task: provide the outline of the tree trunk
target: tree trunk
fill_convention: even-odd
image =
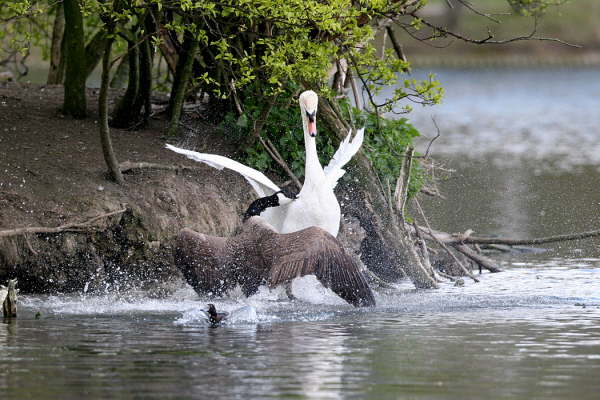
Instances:
[[[88,43],[85,48],[85,67],[86,79],[91,74],[96,67],[100,61],[105,50],[105,45],[107,38],[106,32],[102,29],[96,33]]]
[[[139,49],[133,41],[128,41],[128,48],[129,72],[129,77],[127,89],[124,95],[120,100],[117,106],[113,112],[113,117],[111,122],[111,126],[119,128],[129,128],[137,123],[139,116],[133,112],[136,99],[138,95],[139,87]]]
[[[58,84],[62,83],[64,68],[61,72],[61,60],[64,55],[62,51],[65,25],[65,20],[63,8],[63,4],[59,2],[56,6],[56,14],[53,26],[50,59],[50,63],[47,80],[47,84]]]
[[[84,118],[86,115],[86,100],[85,85],[86,79],[85,66],[85,52],[83,22],[80,6],[78,0],[64,0],[65,32],[66,49],[67,53],[66,64],[66,72],[64,88],[64,96],[63,113],[73,116],[75,118]]]
[[[127,82],[127,78],[129,70],[129,61],[128,57],[122,57],[118,65],[116,70],[110,83],[110,88],[124,88]]]
[[[199,46],[199,41],[190,34],[187,34],[184,40],[182,51],[180,55],[170,97],[169,107],[170,123],[168,131],[168,136],[173,136],[177,134],[178,130],[178,126],[185,97],[187,84],[191,74],[196,52]]]
[[[57,80],[58,84],[62,84],[64,82],[66,70],[67,49],[66,45],[66,41],[64,36],[64,32],[63,30],[63,35],[62,42],[60,48],[60,59],[58,69],[58,73]]]
[[[143,118],[141,126],[145,126],[148,122],[151,112],[151,103],[150,99],[151,95],[152,79],[152,54],[150,42],[148,40],[144,40],[140,45],[139,60],[139,85],[138,92],[135,103],[134,102],[133,112],[136,113],[138,119],[143,107]]]
[[[177,53],[177,49],[171,38],[166,30],[162,29],[159,32],[159,36],[161,40],[159,47],[160,50],[167,63],[169,69],[172,74],[175,74],[179,58]]]
[[[110,135],[110,129],[108,123],[108,92],[110,68],[110,57],[113,39],[109,38],[105,42],[104,54],[102,60],[102,67],[101,84],[99,98],[100,135],[103,153],[111,178],[116,182],[120,184],[124,184],[124,179],[114,152]]]

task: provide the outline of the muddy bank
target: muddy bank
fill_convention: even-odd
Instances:
[[[171,239],[184,225],[202,232],[220,235],[231,234],[239,223],[239,216],[251,200],[250,188],[237,176],[194,164],[164,149],[161,121],[153,121],[149,128],[141,131],[112,130],[115,149],[120,161],[144,161],[162,164],[192,165],[198,169],[178,171],[143,170],[126,175],[127,184],[122,187],[107,181],[98,135],[95,92],[89,91],[90,114],[86,120],[78,121],[64,118],[58,111],[62,100],[62,87],[55,87],[11,85],[0,89],[0,230],[34,226],[53,227],[73,222],[82,222],[99,215],[124,209],[122,213],[99,219],[82,231],[51,234],[42,233],[4,237],[0,238],[0,282],[12,277],[18,277],[21,289],[27,292],[102,290],[113,287],[136,287],[149,288],[178,281],[180,273],[172,267],[170,247]],[[206,126],[201,138],[190,138],[186,145],[208,151],[206,144],[211,143],[210,151],[227,153],[226,145],[215,137],[212,127]]]
[[[120,186],[108,181],[100,144],[97,122],[96,91],[88,92],[90,116],[80,121],[64,118],[58,110],[62,101],[62,86],[14,85],[0,88],[0,231],[24,227],[55,227],[75,222],[81,223],[100,215],[113,214],[98,219],[77,232],[43,233],[0,237],[0,283],[11,277],[18,277],[20,289],[28,293],[120,290],[135,288],[151,290],[159,295],[182,283],[181,276],[172,263],[171,246],[173,238],[182,227],[189,227],[200,232],[217,235],[231,235],[241,223],[240,217],[255,196],[250,187],[241,176],[195,163],[165,149],[164,120],[153,120],[149,128],[139,131],[111,130],[118,161],[144,162],[195,167],[176,171],[146,169],[126,173],[126,185]],[[365,197],[346,183],[336,189],[344,215],[339,237],[350,252],[359,257],[373,270],[389,278],[389,271],[383,271],[391,256],[370,217],[370,208]],[[204,123],[201,111],[189,123],[197,134],[169,140],[175,144],[207,152],[231,155],[233,150],[213,126]],[[118,93],[112,95],[114,103]]]

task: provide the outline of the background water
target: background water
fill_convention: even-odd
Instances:
[[[250,304],[257,313],[234,312],[233,322],[217,328],[208,327],[199,311],[209,300],[199,298],[184,286],[167,299],[150,299],[134,292],[99,296],[21,296],[19,320],[0,322],[0,398],[249,398],[493,399],[597,399],[600,392],[600,263],[599,239],[548,246],[547,252],[505,255],[496,258],[506,272],[482,275],[480,284],[466,281],[464,288],[445,284],[437,291],[415,291],[407,282],[376,294],[377,308],[357,311],[314,285],[310,277],[294,283],[294,292],[301,300],[290,302],[281,291],[263,292],[249,299],[235,296],[215,301],[218,309],[233,311]],[[478,233],[525,237],[598,229],[600,220],[600,151],[597,138],[600,119],[599,73],[591,70],[501,71],[437,70],[447,93],[446,104],[433,109],[443,136],[435,142],[433,155],[457,172],[441,185],[448,200],[425,203],[433,226],[453,232],[475,229]],[[434,136],[429,110],[417,110],[412,117],[422,132]]]

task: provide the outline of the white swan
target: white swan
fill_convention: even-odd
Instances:
[[[339,179],[344,175],[345,171],[342,167],[355,155],[362,145],[364,133],[364,129],[359,129],[352,141],[350,132],[340,145],[329,164],[323,169],[318,158],[316,146],[316,115],[318,103],[318,97],[316,93],[310,90],[302,93],[299,98],[303,126],[306,155],[305,160],[305,176],[303,186],[296,200],[291,200],[280,194],[280,206],[267,209],[260,215],[279,233],[290,233],[313,226],[320,227],[335,237],[338,233],[341,215],[340,206],[333,191]],[[259,197],[267,197],[281,189],[262,173],[254,169],[226,157],[213,154],[200,153],[183,149],[167,144],[168,149],[184,155],[191,159],[205,163],[212,167],[219,169],[228,168],[241,174],[251,185]]]

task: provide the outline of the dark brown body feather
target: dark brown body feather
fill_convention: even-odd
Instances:
[[[239,284],[247,296],[253,294],[262,283],[273,287],[300,276],[314,274],[324,286],[329,288],[353,306],[375,306],[375,301],[373,295],[357,264],[345,252],[337,240],[327,232],[317,227],[312,227],[288,234],[279,234],[268,224],[259,217],[252,217],[246,221],[240,234],[227,239],[201,234],[185,228],[180,232],[175,250],[175,261],[177,266],[183,273],[189,284],[200,294],[219,295]]]

